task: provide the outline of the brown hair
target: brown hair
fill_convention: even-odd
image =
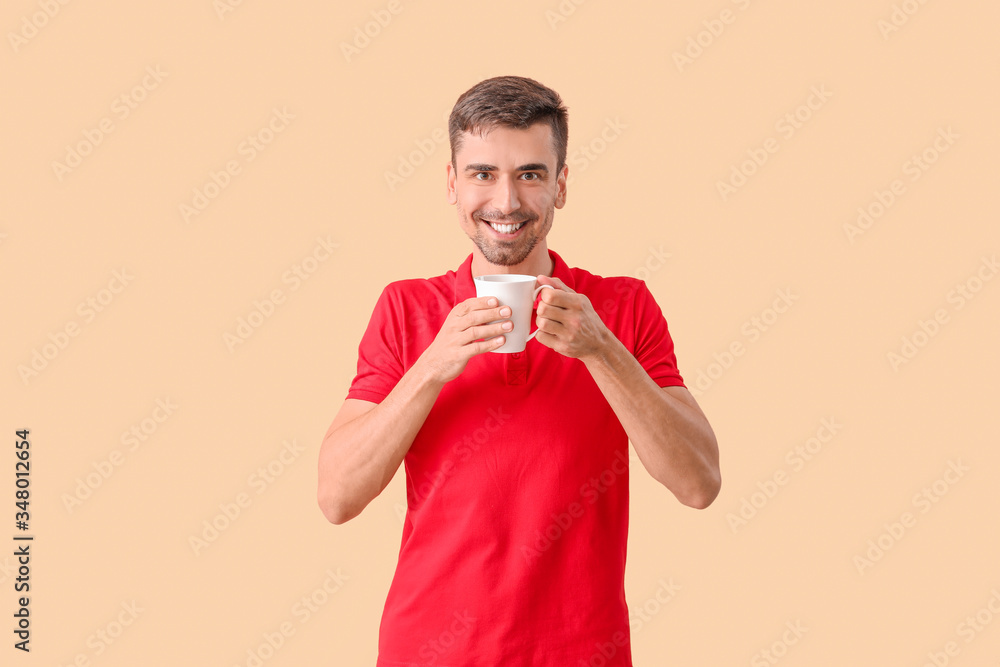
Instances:
[[[466,132],[484,134],[495,127],[502,126],[517,129],[526,129],[538,122],[548,122],[552,130],[553,148],[557,158],[556,172],[560,172],[565,163],[567,154],[568,132],[567,109],[556,92],[529,78],[514,76],[502,76],[484,80],[471,88],[460,96],[454,106],[449,119],[449,132],[452,163],[455,167],[455,155],[461,145],[461,133]]]

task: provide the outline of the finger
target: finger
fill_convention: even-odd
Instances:
[[[474,297],[464,300],[460,305],[465,306],[462,312],[471,312],[494,307],[499,305],[499,302],[495,296],[489,295],[478,297]]]
[[[485,324],[468,328],[463,333],[464,338],[462,342],[466,343],[473,340],[484,339],[488,339],[499,335],[508,334],[513,330],[513,324],[508,319],[503,322]]]
[[[538,295],[537,306],[539,306],[543,303],[549,306],[565,309],[571,307],[574,302],[574,298],[568,292],[564,292],[558,288],[541,290]]]
[[[567,330],[567,328],[563,322],[546,317],[536,318],[536,326],[540,329],[544,328],[544,332],[547,333],[558,336],[564,334]]]
[[[487,295],[487,296],[478,297],[470,300],[472,304],[471,311],[476,311],[495,307],[499,305],[499,302],[496,297]]]
[[[473,356],[496,348],[503,344],[505,340],[505,336],[500,336],[496,337],[491,337],[483,340],[475,339],[465,344],[465,348],[472,351]]]
[[[451,312],[452,315],[456,317],[463,317],[469,313],[484,307],[487,297],[482,297],[480,298],[471,298],[463,301],[455,305]]]
[[[541,275],[536,277],[540,284],[547,284],[551,285],[559,290],[565,291],[569,293],[576,294],[575,290],[570,288],[560,279],[556,277],[552,277]]]
[[[463,319],[463,323],[468,327],[489,323],[498,320],[505,320],[510,318],[512,314],[510,307],[503,305],[495,307],[471,312]]]
[[[497,312],[503,307],[494,296],[486,296],[469,299],[464,301],[455,308],[455,315],[460,318],[468,318],[472,324],[477,324],[501,317]]]

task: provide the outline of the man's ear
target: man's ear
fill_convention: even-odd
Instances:
[[[566,200],[566,196],[568,172],[568,165],[564,165],[557,178],[557,190],[554,205],[557,208],[562,208],[565,204]]]
[[[446,196],[449,203],[453,205],[457,203],[457,195],[455,187],[457,174],[451,162],[446,163]]]

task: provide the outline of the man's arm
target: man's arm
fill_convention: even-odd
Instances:
[[[334,524],[341,524],[358,515],[390,482],[439,395],[444,383],[433,379],[420,364],[414,364],[381,403],[347,399],[324,438],[320,448],[319,465],[318,502],[325,517]]]
[[[721,485],[718,445],[713,430],[691,393],[683,386],[659,387],[630,352],[611,332],[607,331],[606,340],[596,353],[581,358],[622,424],[642,463],[653,477],[668,489],[685,505],[700,509],[708,507],[718,495]]]
[[[718,495],[721,485],[718,445],[713,430],[694,398],[685,387],[659,387],[639,362],[608,328],[597,314],[586,295],[577,293],[557,278],[539,275],[537,281],[558,288],[540,291],[536,320],[538,331],[536,340],[566,356],[581,359],[622,424],[642,463],[654,478],[669,489],[684,505],[700,509],[709,506]]]
[[[444,385],[461,374],[471,357],[490,351],[503,344],[506,325],[510,323],[510,307],[500,305],[495,297],[472,297],[453,307],[433,341],[399,380],[381,403],[347,399],[325,435],[320,449],[318,469],[318,502],[326,518],[334,524],[341,524],[355,517],[388,485],[424,423]]]

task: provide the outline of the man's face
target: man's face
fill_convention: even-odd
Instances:
[[[549,123],[541,122],[523,130],[497,126],[483,137],[466,132],[455,156],[455,167],[448,163],[448,202],[456,205],[461,227],[491,264],[502,266],[515,266],[524,262],[539,242],[544,240],[551,227],[555,208],[561,208],[565,204],[567,165],[556,175],[556,160]],[[491,224],[522,224],[518,229],[495,229]]]

